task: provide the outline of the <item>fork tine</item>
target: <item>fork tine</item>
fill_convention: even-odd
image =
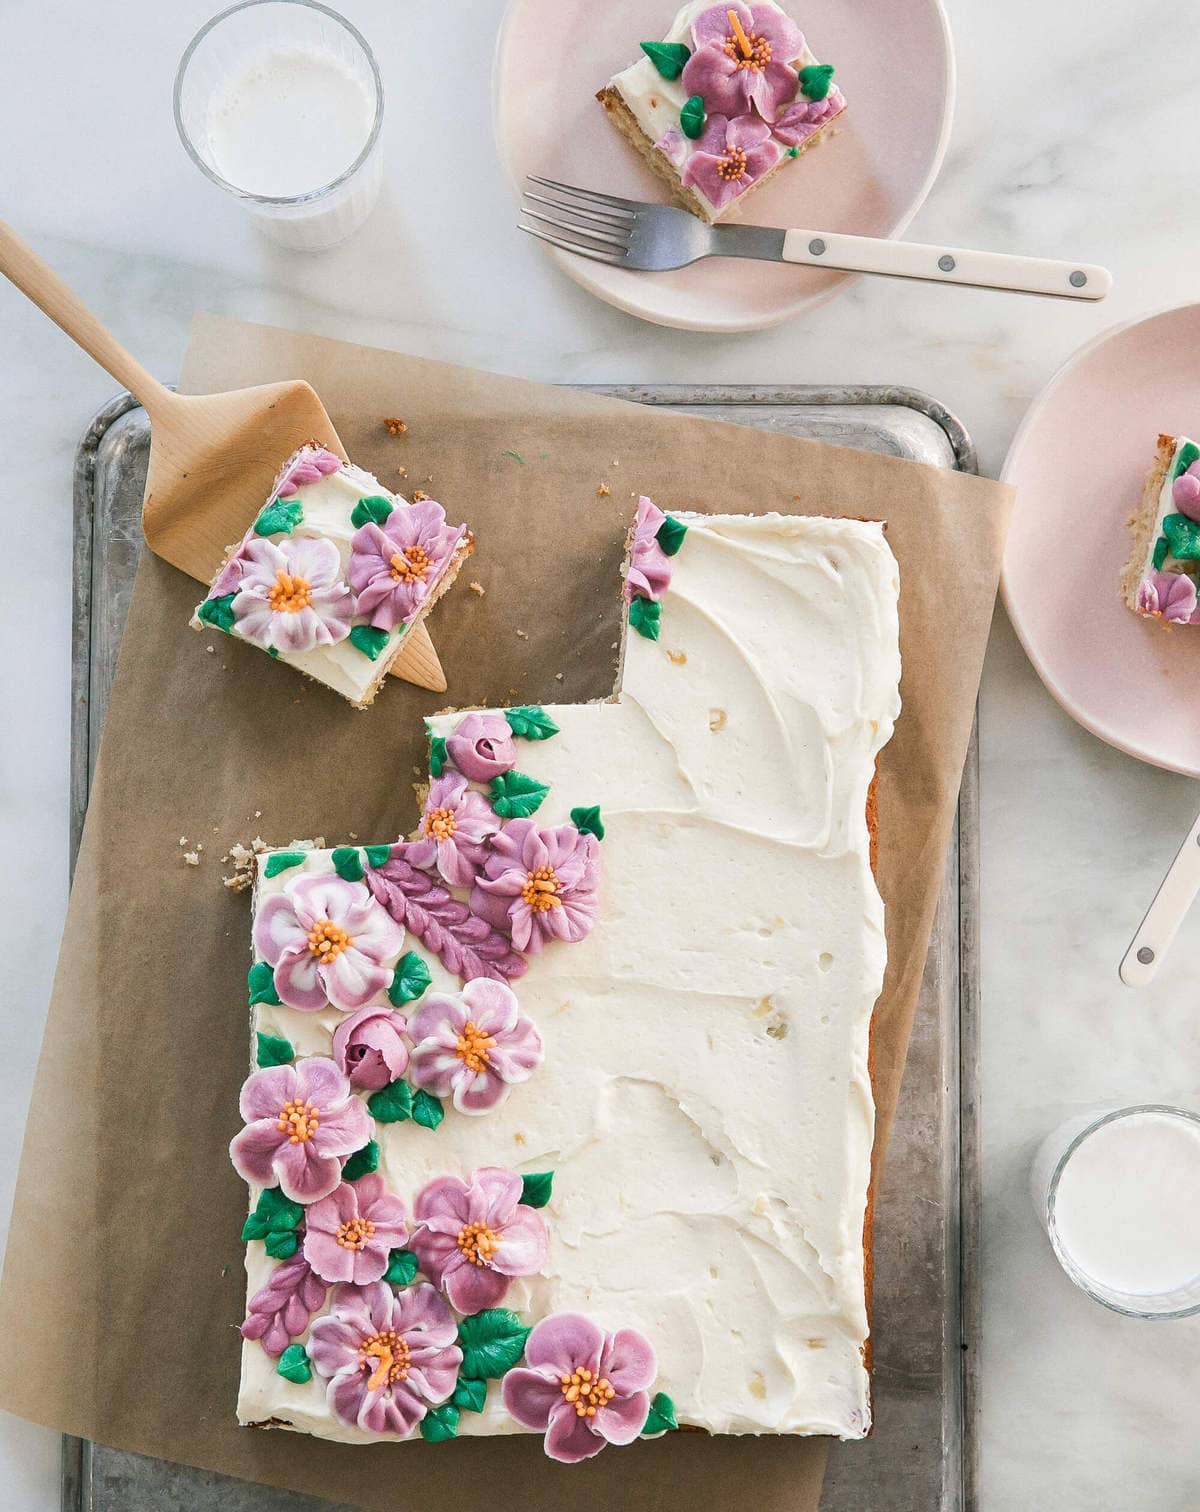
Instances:
[[[524,198],[560,211],[567,211],[573,215],[587,218],[614,230],[624,230],[628,233],[632,228],[632,218],[620,219],[605,212],[589,208],[582,204],[566,201],[561,197],[556,199],[541,195],[527,189],[523,193]]]
[[[629,240],[628,234],[614,234],[608,231],[585,225],[581,225],[568,219],[560,219],[523,206],[522,213],[528,217],[565,231],[619,248],[623,250],[627,248]]]
[[[603,204],[632,218],[636,212],[634,202],[613,196],[533,175],[527,175],[530,181],[559,191],[566,196],[576,196]]]
[[[596,248],[570,241],[551,235],[539,228],[518,223],[518,228],[539,239],[556,246],[610,265],[619,265],[625,261],[624,253],[602,251]]]

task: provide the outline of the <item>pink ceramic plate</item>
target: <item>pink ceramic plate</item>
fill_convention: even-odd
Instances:
[[[1177,627],[1140,619],[1123,606],[1117,581],[1131,545],[1126,520],[1137,504],[1159,433],[1200,433],[1200,305],[1188,305],[1109,332],[1079,352],[1050,383],[1029,412],[1012,445],[1002,476],[1019,489],[1003,569],[1003,598],[1019,638],[1046,687],[1073,718],[1108,743],[1151,764],[1200,777],[1200,627]]]
[[[752,195],[744,218],[758,224],[891,237],[904,231],[929,191],[944,155],[952,108],[954,72],[948,25],[940,0],[782,0],[798,20],[821,62],[832,62],[849,104],[831,136]],[[511,0],[499,37],[494,76],[494,120],[499,154],[517,191],[528,172],[639,199],[663,201],[667,193],[609,122],[594,93],[639,56],[639,42],[664,36],[680,0]],[[788,265],[711,259],[670,273],[631,272],[547,247],[548,254],[578,283],[611,304],[657,323],[691,329],[735,332],[771,326],[838,293],[853,275]]]

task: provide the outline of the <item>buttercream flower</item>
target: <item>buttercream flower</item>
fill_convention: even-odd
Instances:
[[[647,1421],[650,1403],[648,1392],[657,1372],[656,1354],[649,1342],[635,1330],[625,1329],[609,1334],[583,1315],[564,1313],[546,1318],[535,1326],[526,1342],[525,1365],[513,1368],[503,1377],[502,1392],[507,1411],[524,1426],[544,1430],[547,1456],[571,1464],[595,1455],[608,1444],[625,1445],[635,1441]]]
[[[447,883],[458,886],[471,886],[486,856],[486,840],[497,831],[499,822],[491,805],[481,794],[468,786],[466,777],[458,772],[445,772],[431,784],[420,829],[420,837],[408,845],[405,858],[413,865],[428,870],[436,869]]]
[[[364,1146],[370,1138],[372,1121],[364,1103],[351,1095],[350,1082],[330,1059],[316,1057],[302,1059],[294,1065],[273,1066],[252,1073],[241,1088],[240,1112],[247,1125],[230,1143],[230,1155],[236,1170],[248,1183],[266,1188],[277,1184],[288,1199],[297,1203],[315,1203],[328,1196],[340,1183],[342,1159]]]
[[[414,1203],[416,1225],[408,1242],[420,1261],[420,1267],[446,1295],[454,1309],[467,1315],[497,1306],[505,1296],[512,1277],[539,1273],[545,1265],[549,1243],[544,1223],[535,1209],[521,1203],[522,1176],[503,1168],[487,1167],[474,1171],[469,1183],[455,1176],[438,1177],[422,1189]]]
[[[368,1006],[341,1020],[333,1032],[332,1053],[336,1065],[348,1076],[351,1086],[363,1091],[380,1090],[403,1075],[409,1063],[409,1051],[403,1036],[407,1028],[405,1016],[384,1006]]]
[[[288,536],[276,543],[257,535],[239,547],[236,564],[231,560],[222,571],[222,580],[238,571],[237,589],[231,607],[235,633],[259,647],[285,653],[298,653],[341,641],[348,636],[355,607],[342,574],[339,551],[331,541],[321,538]]]
[[[465,716],[446,739],[447,757],[463,775],[473,781],[486,782],[512,769],[516,761],[516,750],[512,731],[503,715],[472,713]]]
[[[626,598],[631,600],[635,595],[657,601],[669,587],[671,575],[670,560],[657,539],[657,533],[667,518],[648,497],[643,496],[639,498],[629,563],[626,575]]]
[[[1194,462],[1174,480],[1172,487],[1172,497],[1174,508],[1194,521],[1200,521],[1200,462]]]
[[[719,114],[712,114],[683,170],[681,181],[685,187],[696,186],[716,209],[720,209],[773,167],[782,155],[782,149],[771,137],[771,128],[765,121],[746,115],[731,119]]]
[[[313,1321],[307,1351],[316,1372],[327,1381],[327,1402],[332,1414],[342,1422],[373,1434],[407,1437],[431,1407],[447,1401],[454,1390],[463,1352],[455,1345],[457,1325],[448,1307],[432,1286],[424,1283],[395,1291],[384,1282],[376,1282],[364,1287],[342,1284],[333,1290],[330,1313]]]
[[[845,100],[836,86],[832,86],[824,99],[810,100],[802,97],[787,105],[773,123],[772,131],[775,138],[786,146],[800,146],[815,134],[834,115],[844,108]]]
[[[315,1273],[329,1282],[351,1282],[361,1286],[379,1280],[388,1268],[390,1250],[403,1247],[407,1237],[406,1209],[400,1198],[386,1191],[382,1176],[372,1172],[352,1182],[342,1181],[330,1195],[312,1204],[305,1213],[304,1255]]]
[[[448,527],[442,506],[432,499],[394,508],[381,525],[369,520],[352,537],[348,578],[357,596],[357,612],[367,616],[374,627],[389,631],[412,617],[438,582],[443,569],[462,536],[462,528]]]
[[[482,1114],[500,1105],[508,1097],[510,1085],[526,1081],[543,1059],[543,1042],[533,1022],[520,1014],[516,996],[506,984],[490,978],[476,978],[455,994],[440,993],[428,995],[408,1026],[414,1045],[411,1060],[411,1081],[441,1099],[452,1095],[456,1109],[467,1114]]]
[[[749,6],[735,0],[732,5],[719,4],[701,13],[692,24],[694,51],[684,68],[681,83],[686,96],[701,95],[708,113],[740,117],[755,108],[763,118],[771,122],[782,105],[797,94],[798,76],[791,64],[804,53],[804,35],[790,18],[772,6]]]
[[[516,949],[537,955],[549,940],[579,941],[591,931],[598,909],[599,857],[597,838],[570,825],[542,830],[530,819],[513,819],[491,839],[491,851],[471,893],[470,906],[475,913],[495,928],[509,931]]]
[[[343,465],[339,457],[324,448],[310,446],[302,449],[282,475],[275,490],[275,497],[287,499],[294,496],[300,487],[318,481],[323,477],[338,471]]]
[[[243,574],[245,559],[245,548],[256,537],[252,526],[238,545],[232,549],[206,595],[209,599],[218,598],[237,591]]]
[[[347,1012],[362,1008],[391,982],[392,970],[380,963],[398,956],[404,945],[404,930],[371,895],[365,884],[326,876],[301,875],[286,883],[283,891],[267,898],[256,913],[252,935],[257,952],[275,969],[275,988],[284,1004],[305,1011],[316,1011],[328,1004]]]
[[[1138,611],[1144,615],[1160,618],[1173,623],[1193,622],[1198,602],[1196,585],[1188,574],[1153,571],[1139,586],[1137,600]]]

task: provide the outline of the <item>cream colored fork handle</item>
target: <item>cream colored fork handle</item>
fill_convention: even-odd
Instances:
[[[1167,872],[1121,963],[1120,977],[1125,986],[1136,987],[1147,985],[1154,977],[1182,922],[1200,891],[1200,816],[1198,816]]]
[[[1112,286],[1112,276],[1105,268],[1089,264],[922,244],[828,232],[790,229],[785,234],[782,256],[784,261],[868,273],[923,279],[941,283],[968,285],[1094,301],[1105,298]]]

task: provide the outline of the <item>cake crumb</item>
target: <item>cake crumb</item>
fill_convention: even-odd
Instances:
[[[485,594],[485,590],[482,584],[477,581],[472,581],[467,585],[470,591],[482,598]]]
[[[555,680],[560,681],[564,680],[564,672],[559,672],[555,674]]]
[[[607,483],[602,481],[599,485],[597,491],[598,497],[610,497],[611,491]]]
[[[721,708],[711,708],[709,726],[711,732],[716,733],[723,729],[727,722],[728,716],[727,711]]]
[[[402,478],[407,477],[407,468],[404,466],[397,466],[396,471],[397,475]]]
[[[357,832],[349,832],[349,838],[352,840],[357,840],[358,836]]]
[[[262,810],[255,810],[253,817],[257,819],[258,818],[262,817]]]
[[[412,498],[414,502],[427,501],[431,496],[422,489],[418,488],[413,490]]]
[[[766,1017],[774,1011],[775,1007],[769,994],[760,1000],[752,1015],[753,1018],[758,1019]]]
[[[515,1132],[513,1136],[514,1142],[519,1145],[524,1145],[526,1142],[526,1137],[524,1133],[520,1132]]]
[[[215,645],[210,644],[205,647],[207,654],[215,654]]]
[[[680,666],[686,664],[687,660],[687,653],[681,650],[673,651],[669,649],[665,651],[668,658],[674,665]]]
[[[184,853],[183,859],[185,863],[191,866],[199,866],[199,855],[194,851]]]
[[[179,846],[185,846],[188,842],[186,836],[180,836],[178,842]]]
[[[827,1348],[826,1339],[819,1337],[811,1337],[806,1340],[807,1347],[814,1350]]]
[[[195,848],[197,852],[201,852],[204,848],[203,843],[197,843]]]
[[[760,1400],[765,1399],[767,1394],[766,1380],[760,1372],[756,1372],[749,1380],[748,1389],[751,1395]]]
[[[517,629],[515,633],[518,638],[524,639],[528,640],[528,633],[522,629]]]
[[[403,419],[396,417],[383,417],[383,423],[389,435],[396,436],[401,435],[407,432],[408,427],[406,423]]]

